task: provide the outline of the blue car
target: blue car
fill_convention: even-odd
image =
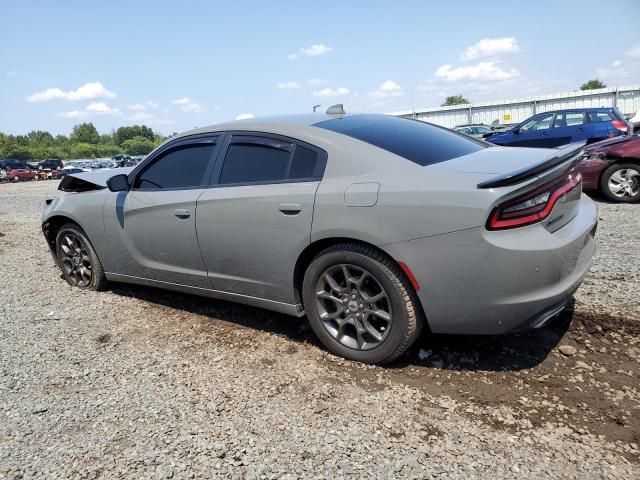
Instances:
[[[546,112],[535,115],[509,130],[502,132],[498,132],[485,136],[485,140],[498,145],[532,147],[551,148],[579,141],[586,141],[591,143],[612,137],[629,133],[629,126],[624,117],[616,108],[585,108],[581,109],[570,109]]]

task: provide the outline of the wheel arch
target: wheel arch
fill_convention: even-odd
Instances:
[[[387,257],[398,266],[399,270],[404,276],[413,292],[424,319],[425,328],[429,329],[427,318],[419,296],[414,285],[415,279],[409,277],[405,269],[406,265],[392,257],[393,256],[382,248],[371,243],[357,238],[342,236],[319,239],[309,244],[299,255],[294,268],[293,280],[294,292],[297,304],[303,305],[302,294],[302,285],[305,273],[308,267],[316,256],[325,249],[334,245],[347,242],[360,244],[375,249]]]
[[[50,217],[46,218],[42,224],[42,229],[49,248],[55,253],[56,247],[56,237],[58,232],[63,225],[67,223],[72,223],[78,226],[82,230],[84,230],[80,223],[75,219],[65,215],[57,214]]]

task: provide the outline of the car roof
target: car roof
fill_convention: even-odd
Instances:
[[[573,108],[553,110],[542,112],[539,114],[546,113],[552,113],[573,112],[591,112],[606,111],[610,111],[614,109],[614,107],[590,107],[588,108]]]
[[[273,128],[279,125],[285,126],[289,129],[296,126],[303,127],[312,126],[323,121],[350,116],[354,116],[358,114],[329,115],[318,113],[310,113],[308,114],[297,114],[277,115],[251,118],[225,122],[197,128],[181,133],[176,136],[171,138],[171,140],[182,137],[197,134],[209,133],[228,130],[250,130],[254,129],[258,131],[265,127]]]

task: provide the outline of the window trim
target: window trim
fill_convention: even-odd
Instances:
[[[209,179],[214,168],[224,139],[224,133],[211,133],[209,134],[196,135],[177,139],[166,144],[161,147],[137,166],[128,176],[128,181],[131,186],[130,191],[143,192],[154,192],[177,191],[200,189],[207,188]],[[207,164],[199,185],[195,186],[157,189],[145,189],[135,188],[134,186],[140,175],[166,154],[172,151],[191,146],[203,144],[207,144],[215,142],[215,146]]]
[[[316,146],[295,138],[273,133],[254,131],[244,131],[226,131],[226,136],[221,144],[209,184],[209,188],[222,188],[243,186],[266,185],[276,185],[288,183],[300,183],[320,181],[324,175],[328,156],[326,151]],[[226,156],[229,146],[233,144],[244,143],[253,143],[260,145],[284,142],[292,145],[286,172],[289,175],[296,148],[298,146],[306,148],[313,151],[317,154],[317,171],[318,175],[312,177],[289,179],[247,182],[225,183],[220,183],[220,179]],[[259,141],[254,142],[250,142],[251,139]]]

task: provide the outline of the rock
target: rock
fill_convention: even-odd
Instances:
[[[571,357],[575,355],[577,353],[577,349],[575,347],[568,345],[561,345],[558,350],[559,350],[561,354],[567,357]]]

